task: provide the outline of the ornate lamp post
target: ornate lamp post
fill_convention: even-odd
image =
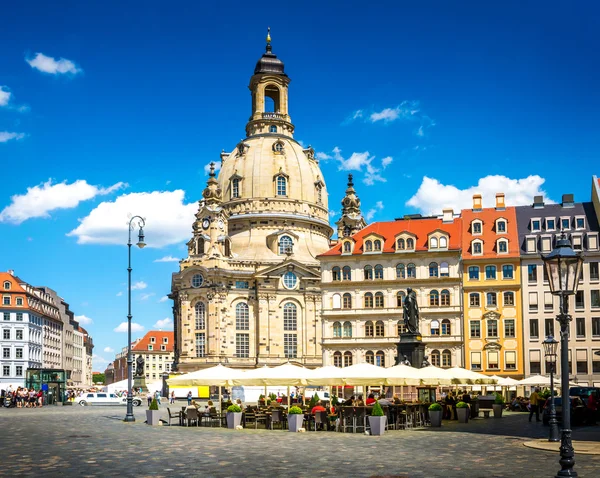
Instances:
[[[557,355],[558,342],[550,334],[543,343],[546,360],[546,362],[550,367],[550,387],[551,391],[550,402],[550,418],[549,422],[550,428],[550,432],[548,441],[553,442],[559,442],[559,435],[556,414],[554,395],[554,377]]]
[[[549,254],[542,258],[547,272],[551,293],[560,297],[560,312],[557,318],[561,328],[561,393],[563,402],[562,411],[562,428],[560,452],[561,457],[559,461],[561,468],[556,477],[578,477],[574,467],[574,451],[571,440],[569,392],[569,367],[568,354],[569,322],[573,319],[568,313],[568,296],[576,294],[583,262],[583,258],[571,248],[571,244],[563,232],[562,237],[558,240],[555,249]]]
[[[124,419],[125,422],[134,422],[135,418],[133,414],[132,374],[133,373],[131,347],[131,321],[132,317],[131,310],[131,248],[132,244],[131,237],[131,232],[134,228],[133,221],[139,219],[138,225],[139,225],[138,241],[136,245],[141,249],[145,247],[143,226],[145,226],[145,220],[139,216],[135,216],[130,219],[128,227],[129,231],[128,248],[128,313],[127,317],[128,321],[128,351],[127,358],[128,380],[127,405],[126,416]]]

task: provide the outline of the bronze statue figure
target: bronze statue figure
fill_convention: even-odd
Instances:
[[[136,365],[135,376],[141,377],[145,376],[144,366],[145,362],[143,357],[139,354],[136,360]]]
[[[404,314],[404,323],[408,332],[412,334],[419,334],[419,325],[418,327],[419,315],[418,306],[416,297],[416,293],[409,287],[407,290],[407,294],[405,299],[403,308]]]

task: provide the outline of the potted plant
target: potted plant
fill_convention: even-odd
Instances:
[[[431,425],[433,427],[441,427],[442,420],[443,408],[440,404],[436,403],[432,403],[428,408]]]
[[[504,400],[502,395],[498,393],[496,393],[494,402],[492,406],[494,415],[494,418],[500,418],[502,417],[502,413],[504,406]]]
[[[316,406],[317,402],[320,400],[318,395],[319,394],[315,393],[310,400],[309,403],[308,407],[312,410],[313,407]]]
[[[287,418],[289,430],[291,432],[297,432],[302,426],[304,420],[304,416],[303,412],[301,408],[297,406],[293,406],[289,409]]]
[[[151,402],[148,410],[146,410],[147,424],[153,426],[158,425],[160,421],[159,416],[159,409],[157,401],[155,397]]]
[[[374,405],[369,418],[369,422],[371,433],[371,435],[383,435],[386,429],[387,417],[378,401]]]
[[[258,404],[260,406],[265,406],[265,395],[261,394],[259,395]]]
[[[459,423],[466,423],[468,422],[469,414],[469,409],[468,404],[462,401],[459,401],[456,405],[457,416]]]
[[[227,427],[230,429],[234,429],[241,424],[242,416],[242,411],[240,407],[235,404],[231,404],[227,409],[226,417],[227,423]]]

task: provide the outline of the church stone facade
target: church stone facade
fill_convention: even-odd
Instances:
[[[180,261],[180,271],[173,274],[170,298],[174,301],[175,345],[174,369],[185,372],[221,363],[242,368],[280,364],[289,361],[312,367],[322,365],[322,342],[320,272],[318,256],[328,250],[333,231],[329,224],[326,185],[313,149],[304,147],[294,140],[294,128],[288,110],[288,87],[290,80],[284,71],[284,63],[272,53],[269,35],[266,50],[257,63],[249,86],[252,98],[252,114],[246,126],[246,137],[229,153],[221,152],[221,168],[217,178],[213,167],[201,198],[188,245],[188,257]]]

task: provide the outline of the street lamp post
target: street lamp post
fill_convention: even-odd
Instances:
[[[128,321],[128,346],[127,361],[128,377],[127,400],[127,404],[126,415],[124,419],[125,422],[135,422],[135,418],[133,414],[132,374],[133,373],[131,347],[131,322],[132,318],[131,309],[131,248],[132,244],[131,237],[131,232],[133,228],[133,221],[139,219],[138,225],[139,225],[138,241],[136,245],[141,249],[141,248],[145,247],[143,226],[145,228],[145,220],[139,216],[135,216],[130,219],[128,227],[129,233],[128,244],[128,313],[127,317]]]
[[[582,268],[583,260],[582,256],[573,250],[570,242],[563,233],[562,237],[558,240],[556,246],[552,252],[546,256],[542,257],[549,281],[551,293],[560,297],[560,312],[557,318],[561,328],[560,336],[561,350],[561,384],[562,406],[562,427],[560,453],[561,470],[557,472],[556,478],[578,476],[574,468],[574,451],[571,439],[569,391],[569,359],[568,354],[569,322],[573,319],[568,313],[568,304],[569,296],[576,294]]]
[[[554,377],[557,354],[558,341],[555,340],[552,335],[549,335],[543,343],[545,354],[546,362],[550,367],[550,387],[551,391],[550,402],[550,417],[549,422],[550,430],[548,442],[559,442],[559,435],[556,414],[554,394]]]

